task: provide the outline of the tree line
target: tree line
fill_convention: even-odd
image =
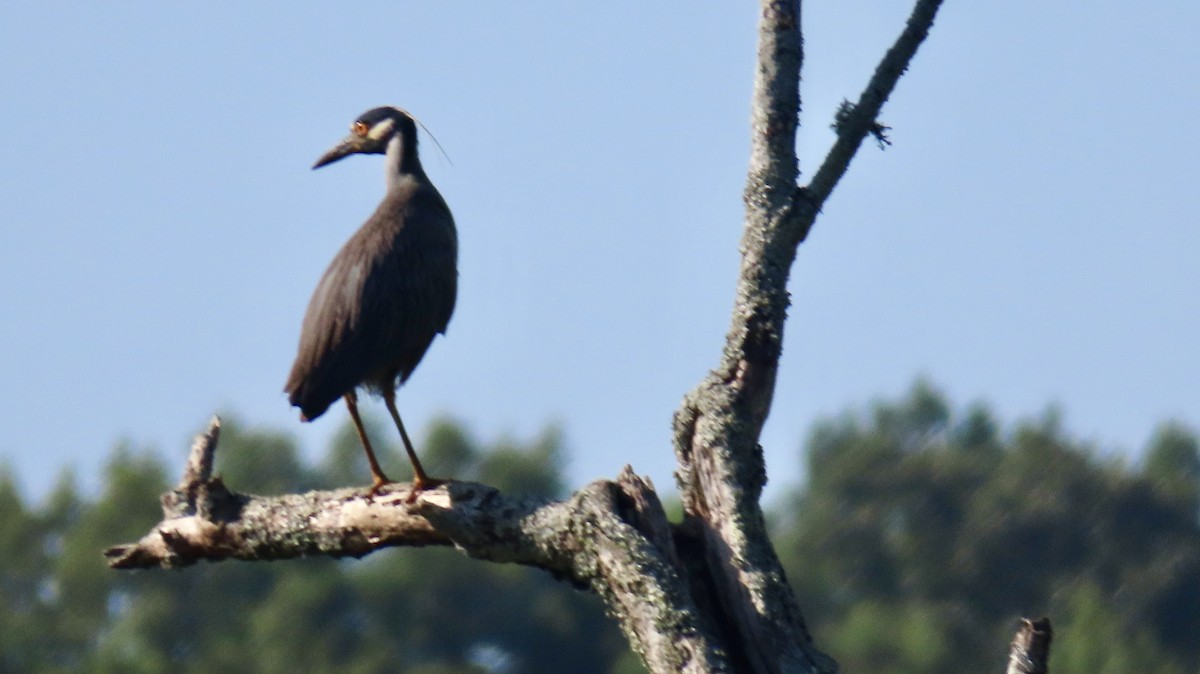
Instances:
[[[1066,432],[1053,408],[1037,418],[1005,426],[982,404],[957,409],[931,385],[919,381],[907,395],[820,421],[805,444],[806,484],[793,486],[770,510],[773,536],[817,642],[849,672],[906,673],[1000,671],[1016,617],[1048,614],[1056,624],[1050,670],[1063,674],[1144,671],[1193,674],[1200,666],[1200,439],[1182,424],[1163,423],[1136,462],[1107,454]],[[423,674],[569,672],[625,674],[644,671],[594,597],[530,568],[472,562],[451,550],[390,550],[359,560],[312,559],[276,565],[229,562],[169,572],[118,573],[107,569],[99,551],[117,542],[137,538],[161,516],[153,504],[175,479],[157,453],[122,443],[111,451],[97,495],[83,492],[67,471],[51,493],[36,504],[23,495],[11,469],[0,470],[0,672],[415,672]],[[228,484],[244,492],[275,493],[358,484],[368,472],[351,425],[343,428],[319,461],[305,461],[290,434],[225,420],[218,469]],[[444,419],[431,425],[421,446],[430,471],[494,485],[505,492],[560,497],[567,493],[564,436],[554,427],[528,442],[480,442],[460,423]],[[402,455],[394,446],[380,452],[393,459]]]

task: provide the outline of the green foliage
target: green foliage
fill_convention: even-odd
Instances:
[[[561,476],[564,466],[561,432],[556,428],[550,428],[534,441],[530,447],[523,449],[508,442],[502,443],[481,459],[478,472],[479,479],[509,493],[520,493],[552,497],[564,495],[565,486]]]
[[[1180,503],[1182,508],[1190,505],[1193,512],[1200,512],[1200,441],[1195,432],[1178,423],[1166,423],[1158,429],[1147,450],[1144,465],[1144,475],[1168,498]]]
[[[822,646],[841,657],[840,664],[847,672],[872,672],[876,674],[897,674],[932,671],[947,658],[951,650],[946,627],[937,607],[913,603],[892,606],[866,601],[857,604],[851,608],[831,635],[831,640]]]
[[[1061,618],[1055,627],[1056,635],[1051,654],[1050,669],[1057,674],[1126,674],[1130,672],[1153,672],[1157,674],[1184,674],[1184,670],[1169,658],[1151,630],[1129,630],[1118,613],[1112,609],[1109,599],[1101,589],[1090,583],[1083,583],[1068,592],[1057,613]]]
[[[35,513],[27,511],[11,472],[5,467],[0,467],[0,547],[4,559],[0,571],[0,633],[0,671],[20,671],[36,662],[37,654],[32,646],[37,641],[41,603],[39,596],[44,578],[43,573],[48,560],[48,555],[40,535],[40,523]]]
[[[294,440],[290,435],[272,430],[248,428],[233,414],[222,415],[220,442],[222,450],[217,453],[216,471],[228,484],[236,485],[238,491],[257,494],[280,494],[316,488],[318,483],[311,471],[302,462]],[[223,451],[228,447],[236,447],[236,451]],[[365,456],[358,446],[358,457]]]
[[[1063,664],[1052,671],[1197,671],[1200,660],[1200,537],[1196,504],[1198,465],[1196,435],[1178,425],[1165,426],[1152,441],[1142,472],[1098,457],[1093,449],[1066,436],[1055,409],[1004,434],[984,405],[973,405],[957,420],[945,398],[921,381],[904,400],[877,403],[865,414],[846,414],[816,426],[808,444],[808,485],[791,495],[787,516],[776,520],[781,555],[819,640],[851,671],[924,672],[994,671],[1001,667],[1016,617],[1049,614],[1056,621]]]

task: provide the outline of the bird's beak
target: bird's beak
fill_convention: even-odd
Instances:
[[[363,138],[355,135],[350,135],[333,148],[320,157],[312,167],[314,170],[337,161],[349,155],[361,152],[363,151]]]

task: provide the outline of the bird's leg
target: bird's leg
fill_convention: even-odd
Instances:
[[[344,396],[345,401],[368,459],[374,482],[369,493],[373,496],[384,486],[392,481],[383,473],[378,463],[360,417],[357,406],[357,397],[355,392],[351,391]]]
[[[400,417],[394,401],[394,391],[385,389],[382,394],[387,408],[394,420],[401,436],[405,449],[412,464],[414,473],[414,484],[410,500],[414,499],[417,492],[427,489],[433,488],[445,483],[446,481],[429,477],[425,472],[418,458]]]

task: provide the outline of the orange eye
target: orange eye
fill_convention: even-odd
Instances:
[[[364,122],[356,121],[351,126],[352,133],[360,137],[364,137],[368,134],[369,128]]]

